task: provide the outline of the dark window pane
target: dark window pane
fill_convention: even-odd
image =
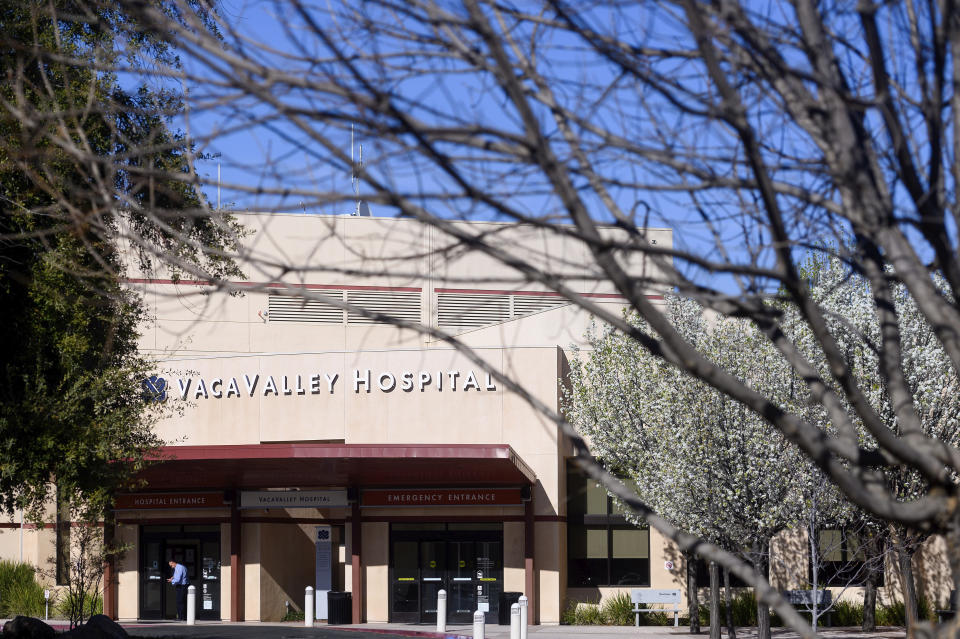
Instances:
[[[649,559],[642,559],[631,558],[627,559],[617,559],[611,562],[610,566],[611,574],[610,585],[633,586],[645,586],[650,584],[650,564]]]
[[[649,530],[645,528],[626,527],[612,529],[612,551],[611,558],[615,560],[622,559],[649,559]]]
[[[418,583],[402,582],[395,582],[393,585],[394,589],[393,598],[393,611],[396,613],[417,613],[419,605]]]
[[[608,531],[606,527],[598,527],[578,525],[568,525],[568,554],[571,559],[605,559],[609,558],[608,547]]]
[[[568,515],[574,517],[587,514],[602,515],[610,514],[608,504],[609,500],[606,490],[593,480],[587,477],[576,467],[572,463],[568,465],[567,482],[567,501]]]
[[[708,562],[701,559],[696,559],[695,567],[696,569],[696,583],[698,587],[710,587],[709,575]],[[734,574],[730,574],[730,582],[731,588],[736,587],[748,587],[745,582]],[[723,570],[720,566],[719,573],[721,588],[723,584]]]
[[[867,548],[857,533],[845,530],[833,529],[820,530],[818,538],[819,562],[817,580],[821,584],[840,587],[865,585],[868,571],[866,552]],[[883,586],[884,580],[882,566],[877,573],[878,587]],[[810,579],[813,580],[813,566],[811,566]]]
[[[416,541],[394,541],[393,545],[394,567],[395,578],[399,578],[415,580],[418,576],[418,545]]]
[[[607,567],[608,563],[607,559],[597,559],[575,558],[570,557],[568,565],[568,585],[572,587],[581,586],[594,586],[607,585]]]

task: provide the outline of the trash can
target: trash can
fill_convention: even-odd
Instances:
[[[522,592],[509,592],[501,592],[499,596],[498,606],[498,625],[510,625],[511,621],[511,605],[518,602]]]
[[[340,591],[328,591],[327,596],[327,624],[332,625],[348,624],[352,623],[352,593]]]

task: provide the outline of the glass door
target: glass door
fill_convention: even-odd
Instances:
[[[458,541],[447,542],[450,559],[447,571],[449,578],[448,603],[448,620],[454,623],[472,623],[472,615],[477,609],[477,595],[475,581],[475,560],[474,541]]]
[[[490,624],[497,623],[499,596],[503,589],[502,542],[498,541],[477,541],[474,546],[475,552],[475,588],[477,596],[477,610],[485,611],[485,623]]]
[[[176,619],[176,589],[166,581],[173,575],[168,562],[175,561],[185,567],[190,585],[195,586],[197,591],[197,604],[196,615],[198,619],[220,620],[220,534],[218,525],[202,525],[178,526],[145,526],[141,528],[139,568],[140,580],[140,619]]]
[[[140,570],[140,617],[146,619],[162,619],[165,578],[166,573],[160,541],[144,541],[141,545]]]
[[[391,596],[392,604],[390,620],[397,623],[420,623],[419,575],[418,542],[414,540],[393,540],[391,551]]]
[[[447,549],[443,541],[421,541],[419,545],[420,553],[420,576],[421,610],[420,623],[436,623],[438,592],[446,587],[445,576]]]
[[[474,612],[480,610],[485,613],[487,623],[496,623],[499,595],[503,588],[502,529],[499,524],[478,524],[474,530],[467,524],[429,524],[418,530],[411,523],[391,528],[391,551],[389,575],[390,587],[390,621],[396,623],[436,623],[437,595],[440,589],[447,591],[447,622],[471,624]]]
[[[197,608],[198,616],[210,616],[219,619],[221,589],[220,580],[220,571],[221,565],[219,540],[215,541],[202,541],[200,556],[200,580],[197,595]]]

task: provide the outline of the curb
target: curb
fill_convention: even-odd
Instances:
[[[337,627],[332,625],[331,629],[347,631],[352,631],[379,634],[387,634],[395,636],[416,637],[421,637],[437,639],[472,639],[472,636],[456,634],[400,629],[396,630],[379,628],[338,627]]]

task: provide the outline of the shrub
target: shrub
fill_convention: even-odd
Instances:
[[[876,614],[876,624],[879,626],[905,626],[905,607],[902,601],[894,601],[887,605],[877,605]]]
[[[606,599],[602,606],[602,611],[608,625],[627,626],[632,626],[635,622],[635,614],[632,610],[633,604],[629,595],[624,592],[620,592]]]
[[[20,614],[35,616],[43,616],[44,610],[44,604],[43,587],[38,584],[35,579],[35,568],[28,564],[5,560],[0,562],[0,615],[10,617]]]
[[[575,605],[574,614],[574,625],[605,625],[606,621],[600,606],[597,604],[583,603],[579,603]]]
[[[86,592],[82,594],[82,606],[84,620],[95,614],[101,614],[103,609],[103,604],[102,597],[97,593],[90,593]],[[58,612],[62,616],[69,618],[69,611],[77,608],[72,605],[79,594],[66,592],[64,598],[57,607]]]
[[[731,608],[733,616],[733,622],[735,626],[756,626],[757,608],[755,596],[751,589],[733,593],[731,600]],[[700,622],[702,626],[709,626],[710,605],[708,601],[699,605]],[[720,617],[721,626],[726,624],[726,602],[722,599],[723,593],[721,588]],[[771,626],[775,625],[772,616],[771,618]]]
[[[289,608],[286,613],[282,619],[282,621],[287,622],[294,622],[298,621],[300,622],[304,621],[305,613],[301,610],[297,610],[293,608]]]
[[[753,590],[747,590],[736,593],[731,599],[731,605],[733,616],[733,622],[735,626],[757,626],[757,602]],[[725,610],[725,605],[721,605],[721,610]]]
[[[905,606],[903,602],[898,600],[894,600],[888,605],[877,605],[876,616],[876,624],[879,626],[906,626]],[[918,617],[921,621],[925,620],[936,622],[936,614],[934,608],[929,600],[924,595],[919,595],[917,600],[918,612]]]
[[[606,617],[599,604],[570,601],[566,609],[561,616],[561,623],[567,625],[607,625]]]
[[[858,626],[862,625],[864,608],[863,604],[846,600],[840,600],[835,603],[830,611],[831,617],[831,623],[836,626]],[[821,618],[824,623],[826,618]]]
[[[30,581],[21,581],[11,583],[3,594],[3,606],[6,615],[11,616],[22,615],[41,618],[45,615],[45,605],[44,588],[31,577]]]

